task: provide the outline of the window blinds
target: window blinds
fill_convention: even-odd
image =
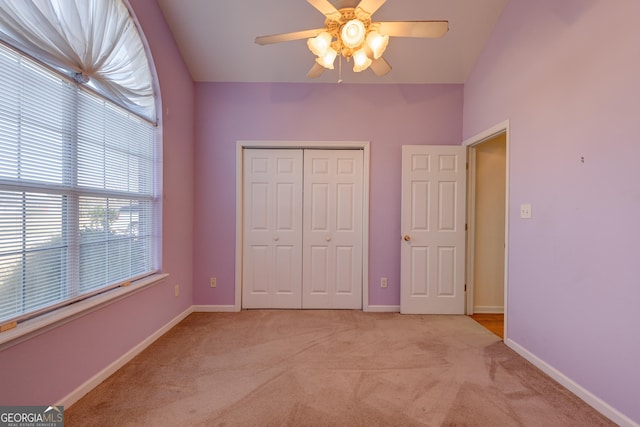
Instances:
[[[156,184],[156,144],[155,127],[150,123],[102,98],[82,89],[78,85],[0,44],[0,198],[0,322],[25,318],[101,291],[157,270],[158,224],[159,213]]]

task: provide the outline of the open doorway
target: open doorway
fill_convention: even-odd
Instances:
[[[467,313],[485,327],[504,339],[507,287],[506,283],[508,186],[508,141],[507,124],[488,134],[481,135],[466,142],[469,153],[468,200]]]

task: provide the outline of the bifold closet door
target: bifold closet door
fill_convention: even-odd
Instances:
[[[279,308],[362,309],[362,278],[363,150],[245,149],[243,164],[243,221],[242,308]]]
[[[248,149],[244,151],[243,170],[243,257],[242,308],[302,308],[302,229],[303,151],[298,149]]]
[[[303,308],[362,309],[362,261],[363,173],[363,150],[305,150],[304,155],[303,264]]]

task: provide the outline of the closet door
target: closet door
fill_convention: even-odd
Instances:
[[[245,149],[243,170],[244,177],[243,206],[243,253],[242,308],[301,308],[302,256],[302,200],[303,154],[302,150],[277,149]]]
[[[362,270],[363,150],[309,150],[304,151],[304,198],[303,243],[303,308],[348,309],[362,309]]]

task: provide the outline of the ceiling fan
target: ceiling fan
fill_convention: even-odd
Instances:
[[[372,16],[387,0],[362,0],[356,4],[356,0],[337,0],[333,2],[326,0],[306,0],[326,17],[324,27],[320,28],[288,33],[256,37],[255,42],[260,45],[264,45],[307,38],[308,48],[317,56],[316,62],[307,75],[310,79],[319,77],[325,69],[334,69],[334,62],[338,55],[354,62],[353,72],[360,72],[370,68],[378,76],[384,76],[391,70],[391,66],[382,56],[387,46],[390,37],[441,38],[449,31],[448,21],[410,21],[372,22]]]

